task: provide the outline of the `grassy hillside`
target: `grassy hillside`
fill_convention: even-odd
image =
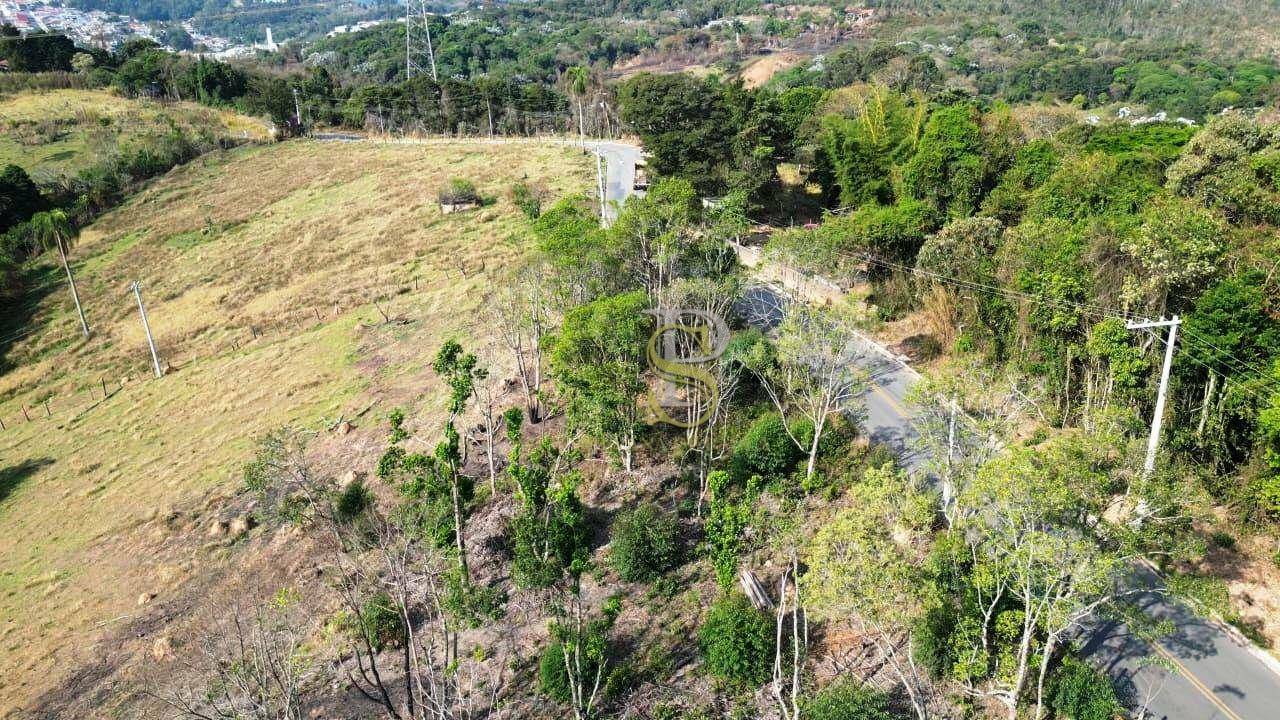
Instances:
[[[0,97],[0,166],[17,163],[40,181],[72,173],[124,147],[167,132],[175,126],[193,134],[206,134],[213,138],[262,140],[266,138],[268,128],[264,123],[230,111],[220,111],[193,103],[166,103],[124,98],[102,90],[68,90],[28,92]]]
[[[432,387],[429,358],[443,338],[462,329],[481,339],[484,291],[526,247],[526,221],[505,195],[510,183],[525,177],[557,194],[590,188],[594,166],[568,147],[527,144],[448,143],[400,144],[298,142],[219,153],[179,168],[85,230],[72,256],[94,337],[80,341],[66,287],[52,282],[33,303],[36,333],[0,346],[10,369],[0,379],[0,535],[0,713],[31,703],[85,658],[94,639],[136,612],[141,592],[160,597],[198,576],[206,559],[201,553],[180,559],[159,555],[156,519],[235,487],[256,435],[289,424],[319,431],[373,406],[361,421],[373,437],[388,405],[409,404]],[[442,216],[435,201],[438,188],[452,176],[471,178],[494,203],[475,211]],[[140,279],[157,342],[171,372],[154,381],[136,307],[126,284]],[[102,400],[103,381],[112,395]]]

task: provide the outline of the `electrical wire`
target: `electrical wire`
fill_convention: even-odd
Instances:
[[[926,277],[944,283],[970,290],[1000,295],[1022,301],[1051,306],[1060,309],[1072,309],[1093,317],[1118,319],[1127,323],[1145,319],[1125,310],[1101,305],[1049,298],[1007,288],[962,279],[877,258],[869,254],[844,252],[836,254],[843,259],[852,259],[884,268]],[[1189,330],[1183,325],[1179,328],[1185,343],[1181,355],[1223,378],[1228,378],[1227,374],[1201,360],[1188,350],[1188,346],[1201,351],[1211,350],[1228,370],[1249,380],[1259,380],[1280,390],[1280,381],[1269,379],[1267,370],[1243,360],[1234,354]],[[1246,386],[1245,390],[1261,401],[1266,401]]]

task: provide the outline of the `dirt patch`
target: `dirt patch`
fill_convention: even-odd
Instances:
[[[777,73],[790,68],[806,60],[809,56],[793,51],[783,51],[769,54],[759,58],[743,69],[741,76],[747,88],[757,88],[763,86]]]

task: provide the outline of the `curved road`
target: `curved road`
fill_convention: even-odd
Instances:
[[[1172,620],[1176,631],[1153,644],[1139,638],[1120,620],[1095,619],[1079,636],[1085,656],[1108,673],[1136,708],[1146,701],[1146,720],[1274,720],[1280,717],[1280,662],[1221,624],[1204,619],[1183,604],[1160,592],[1161,580],[1151,569],[1137,566],[1125,582],[1142,591],[1134,602],[1155,620]],[[926,471],[913,420],[915,412],[905,398],[919,374],[885,349],[869,340],[849,349],[850,360],[866,370],[871,378],[863,398],[866,410],[862,428],[869,438],[895,449],[908,472]],[[634,187],[635,168],[642,156],[640,148],[627,142],[590,140],[580,145],[604,159],[605,221],[611,223]],[[750,289],[746,301],[750,315],[764,325],[775,322],[786,302],[779,291],[763,285]],[[363,137],[337,134],[322,140],[351,141]],[[579,141],[561,140],[552,142],[579,145]]]
[[[1162,582],[1153,570],[1139,565],[1124,582],[1139,593],[1132,601],[1153,619],[1172,621],[1176,631],[1153,644],[1139,638],[1121,621],[1095,618],[1077,637],[1085,656],[1109,675],[1134,709],[1146,702],[1146,720],[1275,720],[1280,717],[1280,662],[1223,625],[1202,618],[1184,604],[1159,591]],[[861,425],[869,438],[893,448],[909,473],[927,472],[914,422],[915,412],[907,400],[909,389],[920,376],[901,359],[868,339],[849,349],[849,358],[869,373],[868,389],[862,395],[867,411]],[[765,285],[751,288],[746,300],[752,320],[768,316],[765,325],[776,322],[787,301],[782,291]],[[1174,672],[1151,662],[1154,657]]]

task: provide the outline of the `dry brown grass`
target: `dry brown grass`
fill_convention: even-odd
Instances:
[[[86,230],[73,254],[94,336],[86,342],[77,341],[69,299],[63,287],[43,299],[34,323],[42,331],[21,341],[8,356],[22,364],[0,377],[0,414],[9,428],[0,433],[0,471],[32,462],[30,474],[0,490],[0,715],[22,706],[60,681],[111,619],[132,614],[140,592],[163,592],[200,574],[201,560],[160,567],[141,528],[148,519],[238,485],[238,466],[250,457],[254,436],[286,424],[316,429],[373,404],[363,421],[369,432],[390,405],[407,404],[418,419],[436,405],[427,364],[437,345],[450,334],[470,334],[473,346],[486,338],[481,311],[493,283],[527,248],[527,223],[505,196],[509,184],[526,176],[560,194],[591,188],[593,166],[571,148],[528,143],[336,144],[294,142],[218,154],[177,169]],[[175,369],[162,380],[150,380],[145,345],[126,283],[141,279],[159,347]],[[450,176],[468,177],[497,202],[478,211],[442,216],[433,199]],[[53,418],[23,422],[20,404],[32,405],[52,393]],[[125,376],[132,379],[109,399],[90,404],[102,377],[113,385]],[[410,322],[385,326],[370,301],[381,296],[383,309]],[[277,324],[255,340],[251,329]]]
[[[167,133],[171,124],[192,135],[204,132],[215,138],[260,142],[268,139],[268,123],[230,111],[214,109],[194,103],[162,103],[150,100],[125,98],[103,90],[65,90],[31,91],[0,97],[0,166],[11,163],[21,166],[39,180],[49,180],[58,175],[69,174],[137,141]]]

